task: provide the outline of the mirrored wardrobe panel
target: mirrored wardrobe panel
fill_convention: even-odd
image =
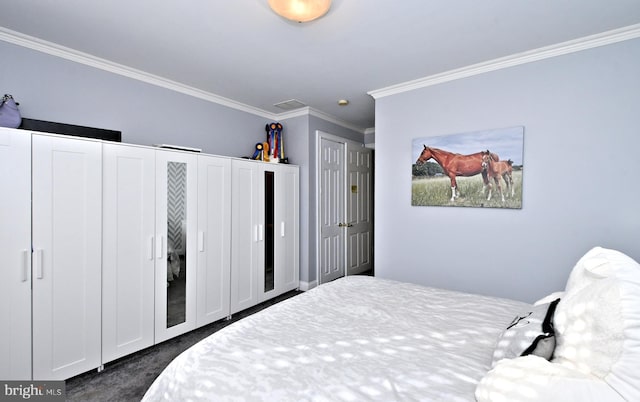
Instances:
[[[186,299],[187,257],[186,252],[187,236],[186,229],[187,207],[186,203],[187,191],[187,163],[168,161],[167,166],[167,231],[166,236],[167,242],[166,246],[167,284],[167,311],[166,324],[167,328],[185,322],[186,308]]]
[[[163,151],[158,151],[156,155],[156,226],[157,234],[155,247],[156,261],[156,331],[155,343],[195,328],[195,317],[196,267],[194,243],[197,213],[197,156],[187,153]]]

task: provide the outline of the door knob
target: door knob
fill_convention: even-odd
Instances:
[[[341,227],[351,227],[354,226],[350,223],[339,223],[338,226]]]

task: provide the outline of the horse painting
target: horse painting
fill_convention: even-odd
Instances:
[[[512,175],[512,169],[513,160],[501,161],[495,160],[489,151],[482,151],[482,168],[486,173],[489,180],[489,191],[487,200],[491,200],[492,190],[490,179],[493,178],[500,193],[503,203],[505,199],[500,182],[500,177],[504,178],[507,188],[507,192],[511,187],[511,196],[514,197],[514,191]]]
[[[484,151],[467,155],[463,155],[446,151],[436,148],[428,147],[423,144],[424,148],[417,160],[415,165],[421,165],[432,158],[441,166],[444,172],[450,179],[452,192],[450,201],[454,201],[459,196],[459,192],[457,188],[456,176],[465,176],[463,177],[473,176],[480,173],[482,174],[483,182],[485,186],[489,185],[487,171],[482,167]],[[491,153],[487,150],[486,152],[490,154],[496,161],[500,159],[497,154]]]

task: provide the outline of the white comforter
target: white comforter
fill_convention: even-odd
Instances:
[[[230,325],[200,342],[176,358],[154,382],[144,397],[145,401],[231,400],[236,401],[359,401],[363,400],[444,401],[473,401],[475,386],[488,370],[497,336],[526,304],[510,300],[486,297],[361,276],[355,276],[337,280],[282,302]]]

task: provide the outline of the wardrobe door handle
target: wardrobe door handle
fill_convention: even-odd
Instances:
[[[283,220],[281,223],[281,237],[285,237],[285,223]]]
[[[30,252],[26,249],[22,251],[22,263],[21,282],[25,282],[28,281],[28,271],[29,267],[28,260],[28,252]]]
[[[264,225],[260,224],[258,226],[258,239],[259,241],[263,241],[263,226]]]

